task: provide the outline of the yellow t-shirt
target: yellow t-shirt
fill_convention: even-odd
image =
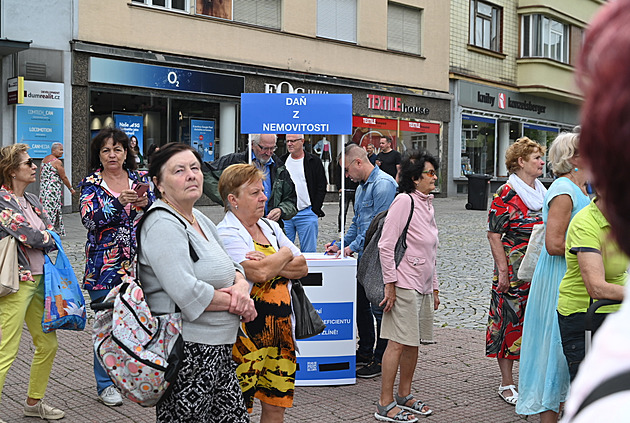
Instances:
[[[586,312],[590,304],[590,298],[581,275],[577,257],[576,249],[595,250],[601,252],[605,273],[605,282],[623,286],[627,277],[627,270],[630,260],[619,248],[617,244],[610,235],[611,228],[607,220],[593,201],[587,206],[575,215],[570,223],[567,234],[565,252],[567,270],[559,288],[558,311],[561,315],[566,316],[576,313]],[[598,308],[598,313],[609,313],[619,310],[619,305]]]

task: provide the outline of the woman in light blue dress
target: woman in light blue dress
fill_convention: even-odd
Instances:
[[[556,311],[558,300],[559,285],[566,271],[566,263],[564,255],[566,231],[573,216],[590,202],[585,189],[588,176],[586,170],[582,168],[583,161],[578,152],[579,135],[575,133],[561,133],[554,141],[549,151],[549,161],[557,178],[547,192],[543,208],[543,219],[545,226],[545,246],[542,250],[532,280],[524,320],[519,371],[519,396],[515,412],[522,415],[541,414],[541,423],[556,422],[561,404],[565,401],[570,383],[568,368],[563,352]]]

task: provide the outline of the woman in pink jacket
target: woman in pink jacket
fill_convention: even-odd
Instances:
[[[396,422],[417,422],[415,415],[429,416],[433,411],[420,400],[415,399],[410,390],[418,356],[418,348],[421,343],[432,343],[433,329],[433,311],[439,306],[438,283],[436,272],[436,258],[438,242],[438,231],[434,216],[433,197],[430,193],[435,189],[437,160],[426,152],[412,152],[402,160],[399,176],[399,188],[401,193],[394,200],[385,219],[381,237],[378,244],[383,277],[385,297],[381,305],[384,311],[381,332],[381,337],[389,340],[382,362],[382,384],[380,398],[375,415],[376,420]],[[394,256],[395,245],[408,220],[412,200],[414,208],[406,239],[407,249],[397,268]],[[394,396],[394,383],[399,367],[401,372],[398,391]]]

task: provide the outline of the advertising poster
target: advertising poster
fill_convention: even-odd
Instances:
[[[199,152],[204,162],[207,161],[215,161],[215,124],[214,120],[191,119],[190,138],[190,145]]]
[[[64,144],[64,84],[56,83],[29,81],[24,81],[24,103],[16,105],[16,142],[26,144],[30,147],[29,155],[34,158],[42,158],[50,154],[52,144],[56,142]]]
[[[143,144],[143,115],[117,114],[113,114],[115,126],[125,132],[127,136],[131,139],[132,136],[135,136],[138,141],[138,146],[141,153],[144,151]]]

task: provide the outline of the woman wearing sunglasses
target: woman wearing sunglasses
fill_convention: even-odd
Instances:
[[[382,234],[378,244],[383,277],[385,297],[379,305],[384,309],[380,336],[388,342],[382,361],[382,381],[380,398],[374,415],[377,420],[395,422],[414,422],[418,420],[414,415],[428,416],[433,412],[426,404],[415,398],[411,390],[418,357],[418,349],[421,343],[433,343],[433,313],[439,305],[436,259],[438,240],[438,231],[434,216],[431,191],[435,190],[437,159],[425,152],[410,152],[402,161],[398,175],[400,194],[393,200],[383,226]],[[412,205],[413,211],[406,238],[407,248],[398,267],[395,260],[395,249],[397,242],[407,223]],[[400,368],[400,377],[398,388],[394,393],[394,381]]]
[[[54,420],[63,418],[66,413],[45,403],[43,399],[58,346],[56,332],[44,333],[41,324],[44,311],[44,282],[43,278],[44,252],[54,248],[55,242],[46,230],[53,228],[39,200],[35,195],[25,192],[26,187],[36,180],[37,167],[27,152],[28,146],[24,144],[14,144],[0,149],[0,239],[10,236],[14,236],[18,244],[18,271],[20,282],[18,291],[0,298],[0,324],[3,336],[0,345],[0,396],[9,369],[17,356],[25,321],[32,337],[35,348],[24,411],[25,416]]]

